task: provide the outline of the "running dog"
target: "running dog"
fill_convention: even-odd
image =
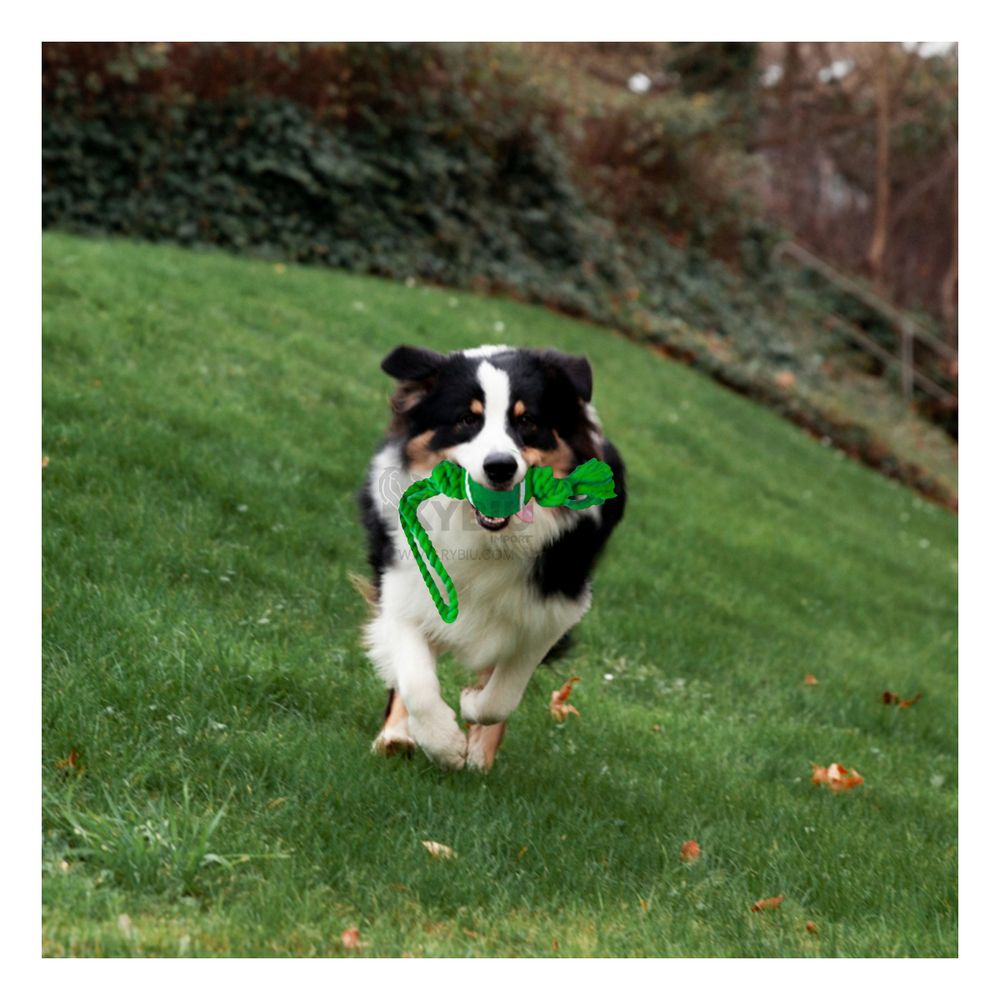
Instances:
[[[553,351],[486,346],[445,355],[412,346],[399,346],[384,358],[380,367],[398,383],[391,401],[392,417],[387,437],[373,458],[359,499],[374,580],[371,596],[374,612],[363,633],[366,649],[390,692],[383,725],[372,750],[387,755],[419,748],[442,768],[490,769],[509,715],[518,705],[534,670],[590,608],[593,567],[625,509],[625,469],[616,448],[605,438],[592,399],[592,371],[586,358]],[[513,517],[487,517],[468,502],[440,496],[421,505],[419,516],[458,590],[461,612],[451,625],[441,620],[401,531],[397,504],[409,483],[427,476],[444,459],[464,468],[478,484],[490,489],[513,490],[532,466],[550,466],[558,478],[595,456],[608,463],[614,474],[617,498],[581,511],[530,504]],[[461,695],[461,717],[472,726],[463,731],[441,694],[436,669],[436,656],[448,650],[478,679]]]

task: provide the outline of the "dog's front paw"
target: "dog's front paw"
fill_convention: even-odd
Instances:
[[[464,767],[467,753],[467,737],[459,728],[453,718],[428,721],[418,719],[411,714],[409,721],[410,734],[429,759],[444,769],[460,769]]]

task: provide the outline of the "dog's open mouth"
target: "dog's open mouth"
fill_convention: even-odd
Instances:
[[[510,522],[510,517],[489,517],[478,510],[474,508],[476,518],[480,526],[489,531],[498,531],[503,529]]]
[[[511,520],[512,516],[529,525],[534,521],[534,502],[529,500],[529,503],[515,514],[502,517],[494,517],[486,515],[474,507],[475,516],[480,526],[489,531],[499,531],[506,527]]]

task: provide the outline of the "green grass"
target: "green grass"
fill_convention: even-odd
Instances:
[[[957,520],[732,393],[607,331],[514,303],[336,273],[137,244],[47,234],[44,240],[44,933],[46,955],[342,955],[341,930],[358,926],[368,956],[836,956],[955,955],[957,950]],[[578,629],[572,657],[536,674],[491,775],[439,772],[423,759],[386,761],[369,755],[384,695],[357,642],[364,610],[347,577],[366,568],[353,497],[386,420],[388,384],[377,363],[399,341],[450,349],[499,340],[587,353],[594,364],[597,407],[630,468],[631,505],[596,578],[594,608]],[[866,784],[840,797],[810,783],[810,760],[858,768]],[[557,727],[547,714],[548,693],[572,672],[584,677],[573,699],[583,715]],[[884,688],[924,699],[908,711],[882,706]],[[454,847],[454,861],[433,861],[419,843],[429,838]],[[685,866],[678,849],[690,837],[701,842],[702,859]],[[753,900],[783,893],[777,912],[749,913]],[[446,665],[446,691],[454,699],[460,676]]]

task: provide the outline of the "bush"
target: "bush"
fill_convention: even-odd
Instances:
[[[233,60],[230,46],[183,47],[169,63],[138,46],[112,48],[100,70],[92,47],[47,47],[47,93],[43,135],[43,224],[123,233],[190,244],[205,243],[392,275],[417,275],[440,282],[512,286],[533,292],[555,284],[573,301],[600,278],[581,265],[599,259],[607,228],[585,207],[551,127],[551,114],[537,94],[498,71],[487,74],[463,47],[305,46],[287,51],[246,45],[247,60]],[[307,103],[292,99],[307,68],[327,83],[314,88]],[[251,81],[247,64],[260,70]]]

